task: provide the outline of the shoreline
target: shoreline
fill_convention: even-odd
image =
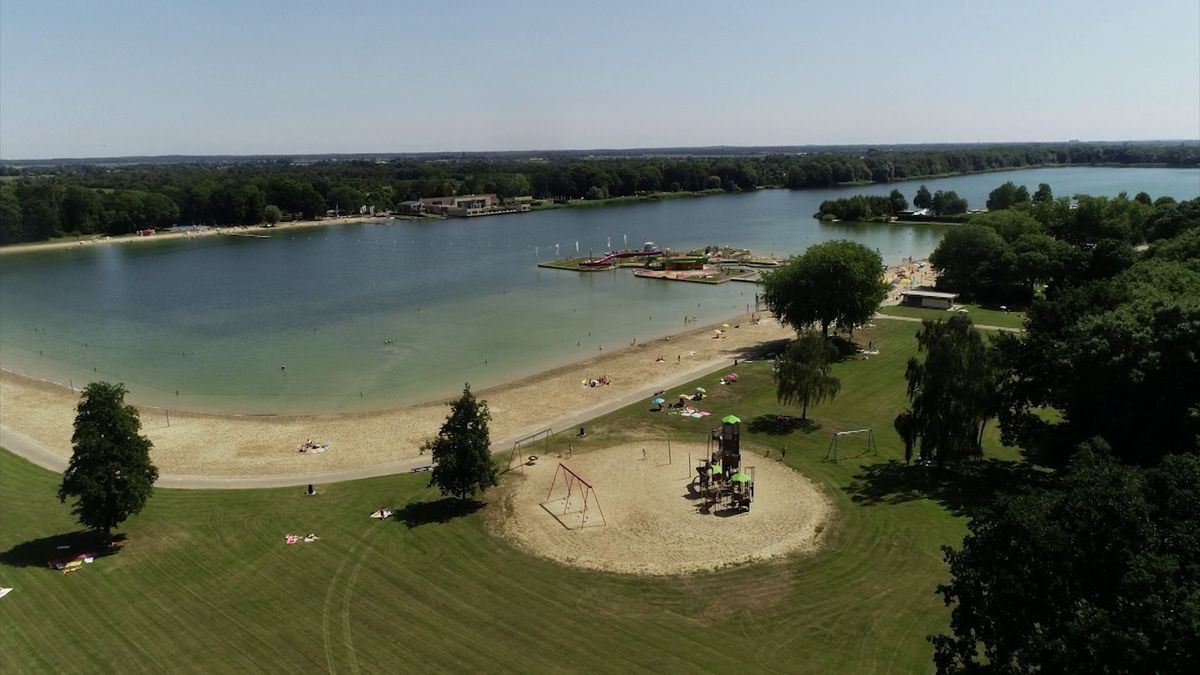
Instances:
[[[49,240],[0,246],[0,256],[33,251],[41,251],[76,247],[191,238],[221,234],[234,235],[240,232],[263,230],[275,230],[374,222],[398,218],[392,215],[384,216],[357,215],[323,219],[280,222],[270,229],[257,226],[213,226],[201,232],[165,232],[145,237],[130,234],[113,237],[98,235],[91,239],[74,238],[68,241]],[[637,204],[684,198],[702,198],[716,195],[745,194],[759,191],[780,189],[801,191],[815,189],[828,189],[821,186],[790,188],[785,185],[762,185],[748,191],[727,192],[722,190],[708,190],[693,192],[662,192],[646,195],[613,197],[597,200],[578,200],[564,204],[551,204],[532,209],[529,212],[545,211],[568,208],[588,208]],[[900,177],[887,182],[874,181],[858,184],[838,184],[838,188],[864,187],[992,173],[1027,170],[1090,167],[1098,168],[1173,169],[1195,169],[1200,167],[1176,166],[1164,163],[1150,163],[1128,164],[1098,162],[1083,164],[1067,163],[1035,164],[1016,167],[999,167],[972,171]]]
[[[393,219],[393,216],[369,216],[362,215],[312,220],[304,220],[281,222],[270,228],[258,226],[228,226],[220,227],[210,226],[203,231],[161,232],[150,236],[124,235],[115,237],[99,235],[91,239],[74,239],[67,241],[50,241],[15,244],[0,247],[0,255],[10,255],[28,252],[113,245],[135,244],[177,240],[186,240],[216,236],[245,236],[249,234],[258,234],[269,237],[271,232],[293,229],[379,222]]]
[[[446,401],[438,400],[397,408],[363,412],[268,416],[199,413],[171,410],[168,421],[162,408],[138,405],[143,432],[153,443],[152,458],[163,476],[162,487],[254,487],[343,480],[409,470],[429,463],[418,446],[436,434],[446,416]],[[546,427],[562,432],[595,417],[722,368],[760,344],[793,336],[793,330],[768,317],[753,325],[741,313],[726,322],[740,325],[714,337],[719,322],[571,363],[474,392],[492,411],[491,435],[494,450],[510,447],[515,439]],[[70,456],[70,438],[78,395],[63,386],[0,370],[0,431],[18,453],[46,467],[61,470]],[[307,439],[330,445],[325,453],[299,453],[296,448]],[[608,375],[614,384],[595,387],[581,386],[580,379]]]

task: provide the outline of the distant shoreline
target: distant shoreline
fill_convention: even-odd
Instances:
[[[698,198],[728,194],[749,194],[757,191],[778,189],[805,190],[881,186],[980,174],[1042,169],[1079,168],[1155,168],[1189,170],[1200,167],[1175,166],[1163,163],[1122,164],[1116,163],[1091,163],[1087,164],[1034,164],[1017,167],[998,167],[966,172],[953,172],[905,177],[886,182],[859,182],[822,187],[789,188],[782,185],[763,185],[752,190],[730,192],[715,190],[660,192],[649,194],[611,197],[593,200],[580,199],[562,203],[550,203],[532,208],[530,212],[575,208],[595,208],[679,199]],[[261,230],[276,230],[373,222],[394,219],[411,219],[406,216],[374,216],[360,215],[310,220],[298,220],[281,222],[269,228],[263,225],[253,226],[210,226],[201,231],[161,232],[145,237],[134,234],[116,236],[96,235],[90,238],[78,235],[38,242],[27,242],[0,246],[0,256],[28,252],[114,244],[137,243],[218,235],[236,235],[240,233],[256,233]]]
[[[264,234],[273,231],[345,224],[375,222],[390,219],[390,216],[346,216],[316,220],[301,220],[281,222],[272,227],[256,226],[240,226],[208,227],[202,230],[176,231],[157,232],[151,236],[125,235],[115,237],[100,235],[90,239],[74,238],[67,240],[54,240],[6,245],[0,248],[0,255],[7,255],[39,251],[123,244],[132,244],[216,236],[236,236],[250,234]]]

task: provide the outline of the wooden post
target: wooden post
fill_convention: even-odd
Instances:
[[[169,410],[165,409],[164,410],[166,418],[166,423],[168,427],[170,427],[170,423]]]
[[[667,438],[668,448],[668,462],[669,466],[672,462],[671,457],[671,449],[670,438],[669,433]]]

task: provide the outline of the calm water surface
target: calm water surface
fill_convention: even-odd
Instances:
[[[650,240],[679,250],[717,242],[783,256],[828,239],[850,238],[879,250],[886,262],[929,254],[941,237],[944,226],[822,224],[811,217],[822,200],[859,193],[885,194],[896,186],[911,199],[916,182],[848,189],[762,192],[609,207],[561,210],[478,219],[419,222],[402,221],[275,232],[270,239],[218,237],[127,246],[102,246],[5,256],[0,262],[0,367],[76,386],[95,379],[124,380],[136,402],[193,410],[268,414],[380,408],[446,397],[469,381],[477,389],[608,350],[682,330],[684,315],[715,322],[754,305],[754,285],[734,282],[712,286],[637,279],[628,271],[581,274],[536,268],[536,261],[586,253]],[[1008,179],[1031,187],[1050,182],[1056,194],[1138,192],[1186,198],[1200,196],[1200,170],[1065,168],[984,174],[926,181],[929,188],[955,190],[979,208],[991,189]]]

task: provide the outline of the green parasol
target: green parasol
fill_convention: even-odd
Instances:
[[[723,423],[732,424],[740,424],[741,420],[736,416],[731,414],[723,418],[722,421]]]
[[[750,482],[751,479],[749,475],[746,474],[739,471],[731,476],[731,480],[735,482]]]

